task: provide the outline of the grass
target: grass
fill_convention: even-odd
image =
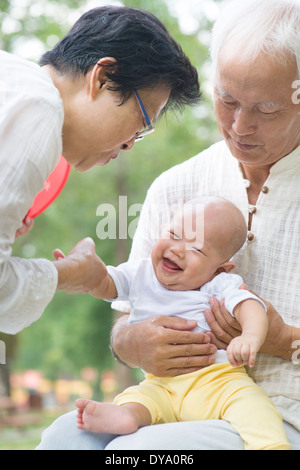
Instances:
[[[13,451],[20,450],[34,450],[40,442],[40,439],[37,439],[29,440],[25,438],[19,438],[21,439],[16,442],[1,442],[0,445],[0,450],[15,450]]]
[[[41,438],[41,434],[43,430],[49,426],[55,419],[65,412],[65,410],[60,410],[55,412],[43,411],[39,412],[40,421],[38,425],[33,425],[24,427],[20,429],[10,426],[6,426],[0,429],[0,450],[34,450],[40,442]]]

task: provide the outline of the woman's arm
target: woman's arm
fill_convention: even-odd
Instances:
[[[58,249],[53,252],[55,258],[54,265],[58,272],[58,281],[57,290],[63,290],[70,294],[78,293],[88,293],[97,298],[104,299],[114,299],[117,295],[117,291],[114,282],[108,274],[107,269],[105,265],[95,252],[95,244],[91,238],[86,238],[77,244],[71,251],[67,257]]]
[[[12,245],[17,237],[27,232],[32,226],[32,221],[27,224],[21,225],[36,194],[43,189],[44,183],[50,173],[54,168],[61,154],[61,131],[63,123],[63,109],[61,101],[54,87],[48,89],[47,96],[43,96],[33,85],[32,98],[28,94],[28,88],[14,89],[13,93],[14,99],[7,101],[4,107],[0,107],[1,122],[7,123],[0,128],[0,186],[1,190],[0,203],[0,330],[9,334],[15,334],[39,319],[46,307],[52,299],[56,291],[57,281],[57,272],[51,261],[44,259],[23,259],[19,257],[12,256]],[[31,84],[36,81],[33,73]],[[26,65],[26,74],[28,69]]]

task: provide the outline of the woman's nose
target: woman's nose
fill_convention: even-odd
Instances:
[[[124,151],[128,151],[132,150],[133,146],[134,148],[135,141],[135,137],[133,137],[133,138],[124,143],[123,142],[122,149]]]

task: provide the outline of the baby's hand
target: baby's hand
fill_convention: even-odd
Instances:
[[[251,367],[253,367],[255,363],[256,355],[260,347],[258,338],[255,335],[246,333],[233,339],[230,343],[227,349],[227,356],[230,363],[233,367],[244,365],[248,365]]]

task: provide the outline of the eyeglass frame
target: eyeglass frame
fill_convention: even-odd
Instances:
[[[155,131],[155,127],[153,127],[147,113],[142,101],[137,91],[133,90],[134,93],[139,105],[141,111],[145,121],[147,125],[147,127],[141,131],[136,133],[135,138],[136,141],[142,140],[145,136],[150,134],[154,132]]]

